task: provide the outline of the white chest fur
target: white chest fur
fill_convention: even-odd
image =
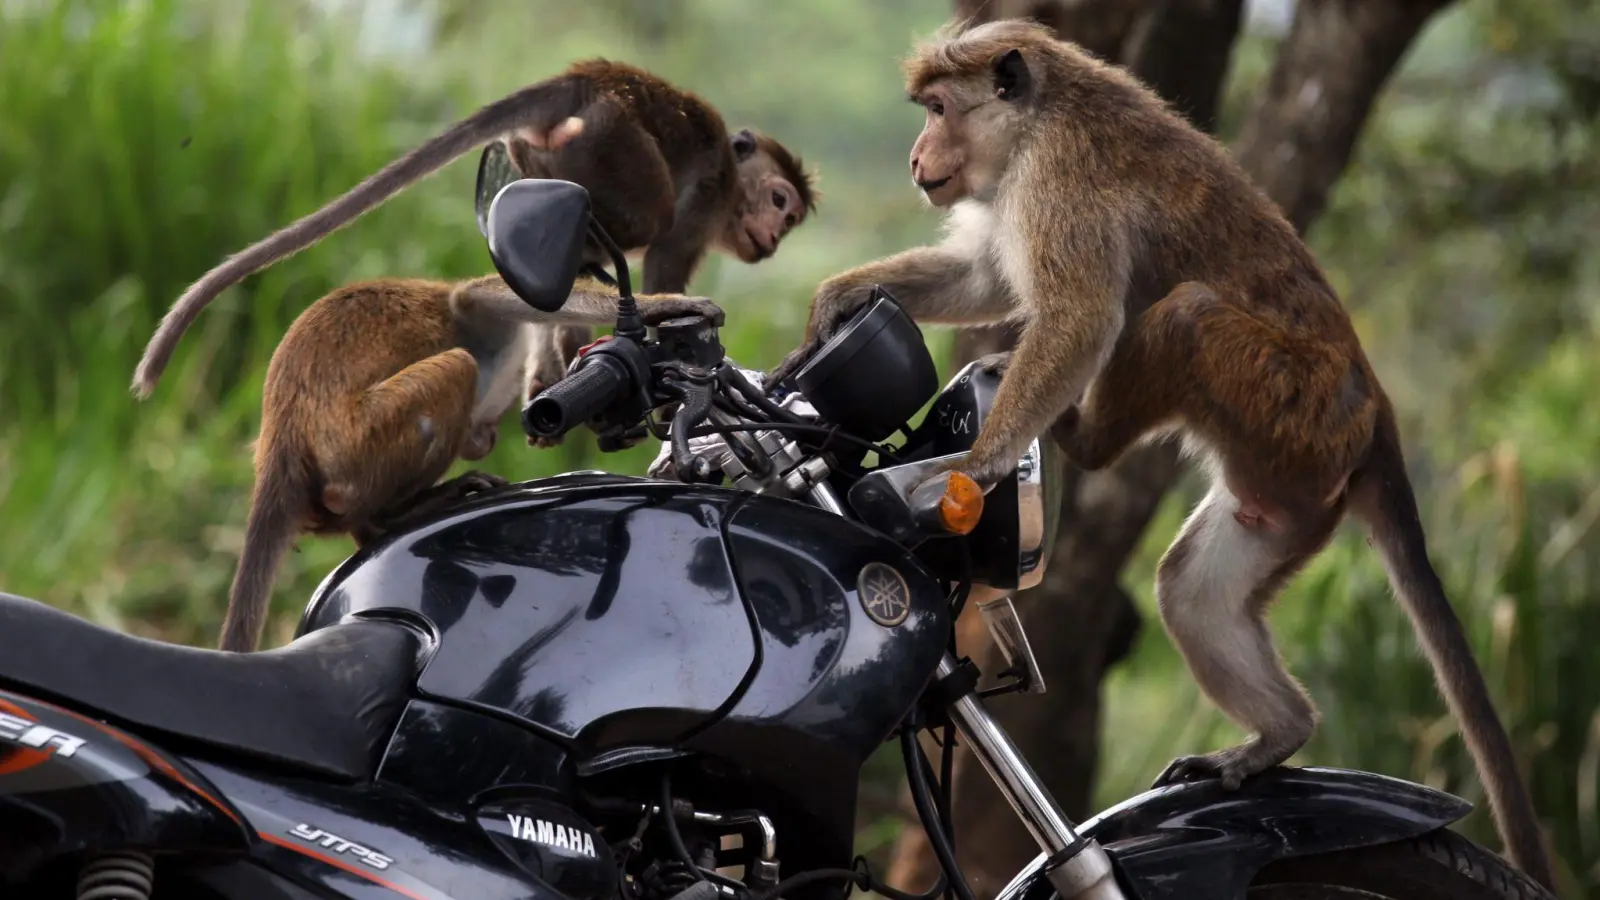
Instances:
[[[968,258],[973,262],[975,286],[980,294],[1004,298],[1010,307],[1007,319],[1025,319],[1031,316],[1032,309],[1030,304],[1032,277],[1026,249],[1017,232],[991,204],[966,199],[953,207],[946,221],[946,235],[943,246]]]
[[[531,349],[533,325],[506,322],[497,324],[506,330],[505,340],[488,353],[474,352],[479,369],[476,398],[472,419],[474,426],[499,421],[509,408],[520,401],[523,388],[523,372]]]

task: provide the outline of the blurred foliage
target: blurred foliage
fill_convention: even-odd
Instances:
[[[913,36],[936,27],[949,7],[939,0],[891,3],[610,0],[586,4],[515,0],[0,0],[0,589],[36,597],[128,631],[206,645],[214,640],[243,532],[262,369],[277,339],[299,310],[339,283],[380,274],[464,277],[489,268],[469,207],[474,160],[465,159],[312,249],[247,280],[204,312],[151,401],[135,402],[125,388],[146,337],[166,305],[214,262],[327,200],[470,108],[591,54],[638,62],[714,101],[731,124],[752,124],[790,143],[821,171],[822,210],[775,259],[754,267],[712,259],[692,286],[728,309],[727,346],[742,363],[772,365],[798,336],[811,287],[827,273],[932,236],[936,224],[907,184],[905,156],[920,119],[902,99],[896,61]],[[1479,652],[1576,895],[1600,896],[1600,656],[1590,646],[1600,627],[1600,407],[1590,400],[1600,379],[1600,15],[1589,0],[1467,0],[1434,21],[1374,111],[1353,164],[1310,238],[1343,295],[1401,413],[1435,558]],[[1291,666],[1323,707],[1323,726],[1298,761],[1371,769],[1444,787],[1483,805],[1473,770],[1373,556],[1353,529],[1295,581],[1273,617]],[[1149,573],[1196,494],[1191,484],[1170,498],[1127,576],[1149,615],[1136,655],[1109,681],[1101,803],[1139,792],[1170,757],[1239,738],[1200,697],[1155,619]],[[583,434],[550,452],[505,439],[482,467],[519,479],[586,467],[640,472],[650,448],[602,458]],[[351,547],[347,540],[304,540],[281,574],[270,644],[286,640],[308,591]],[[1241,40],[1225,107],[1224,133],[1235,131],[1272,59],[1271,35]],[[892,837],[894,819],[862,821],[863,850]],[[1494,846],[1488,815],[1478,811],[1463,828]]]

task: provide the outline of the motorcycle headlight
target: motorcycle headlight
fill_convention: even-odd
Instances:
[[[1047,436],[1034,440],[1019,461],[1016,473],[1016,494],[1018,591],[1034,587],[1042,581],[1054,545],[1059,522],[1063,476],[1062,455],[1054,441]]]

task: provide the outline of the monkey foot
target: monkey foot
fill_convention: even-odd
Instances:
[[[474,495],[501,490],[511,486],[506,479],[487,473],[472,470],[452,479],[440,483],[413,496],[401,507],[375,518],[358,537],[358,542],[369,542],[387,534],[407,529]]]
[[[1152,784],[1152,789],[1180,783],[1216,778],[1224,789],[1230,791],[1238,789],[1244,780],[1281,764],[1293,754],[1293,749],[1285,749],[1281,743],[1274,742],[1270,747],[1256,739],[1244,744],[1203,755],[1185,756],[1174,759]]]
[[[502,477],[488,473],[473,470],[466,472],[454,479],[441,483],[438,488],[452,487],[458,492],[458,496],[466,496],[472,494],[499,490],[509,487],[510,483]]]
[[[1002,351],[981,356],[977,361],[979,368],[986,373],[1003,376],[1008,369],[1012,356],[1012,351]]]
[[[1203,780],[1209,778],[1218,778],[1225,790],[1236,790],[1246,778],[1253,774],[1238,758],[1226,750],[1216,754],[1197,756],[1186,756],[1175,759],[1152,784],[1153,789],[1175,784]]]

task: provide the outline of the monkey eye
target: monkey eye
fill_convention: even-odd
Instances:
[[[783,210],[787,204],[787,197],[782,191],[774,190],[771,197],[773,205],[779,210]]]
[[[927,105],[928,112],[936,116],[942,116],[944,113],[944,104],[938,100],[931,100]]]
[[[784,222],[786,228],[792,228],[796,223],[796,216],[792,213],[786,215]]]

